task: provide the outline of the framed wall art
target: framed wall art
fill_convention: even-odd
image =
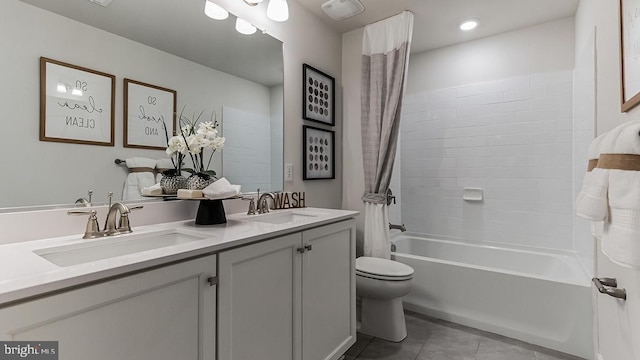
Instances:
[[[94,70],[46,58],[41,56],[40,61],[40,141],[48,141],[110,146],[114,146],[114,118],[115,76]]]
[[[169,89],[129,79],[124,79],[124,147],[164,150],[167,146],[167,138],[172,136],[176,128],[176,91]]]
[[[304,149],[303,153],[304,155],[303,164],[304,168],[303,175],[303,180],[326,179],[335,179],[335,134],[333,131],[307,126],[303,126]]]
[[[329,75],[307,64],[303,64],[303,119],[330,125],[335,125],[335,79]]]
[[[640,0],[620,0],[620,55],[621,89],[621,111],[625,112],[629,110],[640,103],[640,53],[637,44],[640,43],[640,27],[636,26],[637,19],[637,15],[640,11]]]

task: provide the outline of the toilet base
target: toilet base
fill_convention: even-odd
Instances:
[[[387,299],[379,299],[362,297],[361,316],[361,325],[358,332],[392,342],[399,342],[405,339],[407,335],[405,319],[402,302],[401,298]]]

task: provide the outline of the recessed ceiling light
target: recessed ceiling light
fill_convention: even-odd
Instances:
[[[477,27],[478,23],[478,20],[476,19],[471,19],[463,21],[460,25],[459,28],[464,31],[468,31],[473,29]]]

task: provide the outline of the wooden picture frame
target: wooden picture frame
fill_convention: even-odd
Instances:
[[[640,42],[640,28],[632,24],[637,21],[636,17],[640,10],[640,0],[619,0],[620,9],[619,16],[620,50],[621,98],[621,111],[625,113],[640,103],[640,57],[637,49],[634,50],[633,44]]]
[[[303,115],[303,119],[317,122],[333,126],[335,125],[335,79],[331,76],[307,64],[303,64],[303,103],[302,111]]]
[[[123,147],[162,150],[167,149],[167,139],[173,135],[176,129],[176,113],[177,91],[125,78],[124,83],[124,130]]]
[[[304,125],[303,128],[303,144],[304,148],[303,153],[303,180],[330,179],[335,179],[335,132],[332,131]]]
[[[102,72],[43,57],[40,57],[40,128],[39,137],[40,141],[46,141],[106,146],[114,146],[115,76]]]

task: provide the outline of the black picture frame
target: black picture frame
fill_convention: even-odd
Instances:
[[[335,125],[335,79],[331,76],[305,63],[303,65],[303,97],[302,101],[303,107],[302,109],[303,119],[333,126]]]
[[[335,179],[335,132],[331,130],[327,130],[310,126],[303,125],[303,157],[303,180]]]

